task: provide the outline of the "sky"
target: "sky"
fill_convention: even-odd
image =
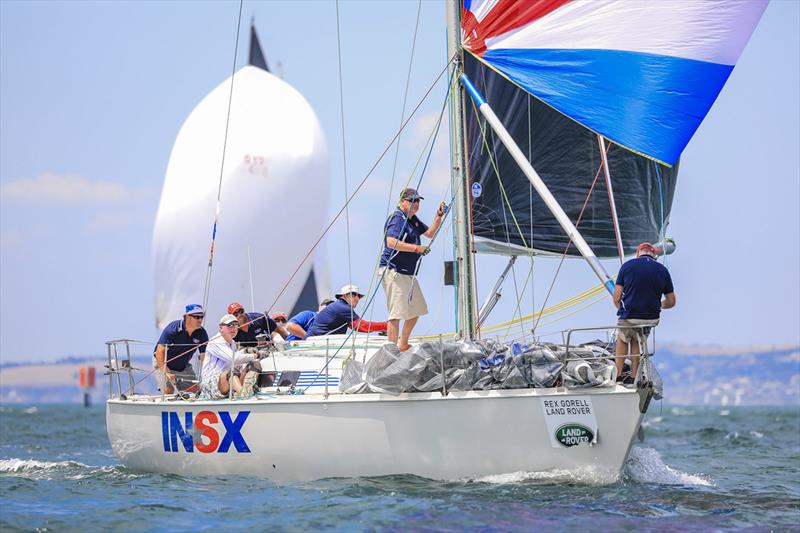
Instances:
[[[106,353],[104,342],[115,337],[155,341],[151,245],[153,222],[172,145],[184,120],[201,99],[230,75],[235,46],[239,2],[0,2],[0,363]],[[668,234],[678,243],[677,252],[666,260],[675,284],[678,306],[663,313],[657,342],[709,345],[800,344],[800,2],[775,0],[768,7],[722,93],[683,154]],[[344,157],[349,192],[353,191],[394,135],[400,124],[412,46],[415,42],[406,109],[414,107],[445,65],[444,7],[438,2],[423,2],[415,38],[418,2],[343,2],[339,4],[343,113],[340,104],[337,46],[337,5],[332,2],[244,2],[237,68],[245,65],[250,21],[254,19],[269,66],[304,95],[316,111],[327,137],[331,170],[330,217],[338,211],[345,197]],[[352,275],[348,273],[348,230],[342,218],[325,240],[332,287],[336,288],[352,280],[366,290],[373,274],[394,169],[393,148],[366,182],[350,208],[350,252]],[[583,260],[569,260],[555,278],[557,260],[537,258],[532,288],[519,297],[524,314],[542,308],[550,284],[555,288],[545,304],[552,305],[597,284]],[[437,239],[419,277],[431,312],[419,322],[415,334],[453,331],[453,289],[442,285],[442,262],[452,257],[450,231]],[[401,136],[394,190],[407,179],[434,124],[446,92],[440,81]],[[430,221],[436,204],[448,196],[447,138],[441,134],[422,185],[421,219]],[[538,333],[552,337],[565,328],[612,325],[615,311],[609,299],[558,320],[543,319]],[[489,323],[510,319],[531,264],[521,258]],[[478,259],[478,300],[484,299],[506,261],[490,256]],[[364,316],[377,320],[386,316],[381,294]],[[272,226],[291,237],[291,219]],[[187,220],[185,231],[210,231]],[[620,262],[611,259],[605,267],[615,273]]]

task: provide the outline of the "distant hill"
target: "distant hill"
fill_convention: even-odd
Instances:
[[[665,403],[695,405],[800,405],[800,346],[772,346],[726,347],[695,345],[664,344],[659,346],[654,360],[664,382]],[[78,385],[78,373],[81,366],[95,366],[97,374],[97,385],[92,393],[96,403],[108,397],[108,377],[104,376],[106,357],[69,357],[50,363],[0,365],[0,403],[73,403],[82,401],[82,392]],[[151,357],[134,357],[133,366],[143,371],[137,373],[139,381],[152,369]],[[136,392],[156,392],[155,379],[149,377],[136,384]]]

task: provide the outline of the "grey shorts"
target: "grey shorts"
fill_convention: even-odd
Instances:
[[[184,390],[189,387],[197,381],[197,376],[190,362],[187,365],[182,371],[177,371],[168,369],[169,373],[174,374],[178,390]],[[164,373],[162,373],[158,367],[155,357],[153,357],[153,366],[155,370],[154,374],[155,374],[158,385],[158,390],[164,390],[166,381]]]
[[[658,325],[660,319],[621,319],[618,321],[617,338],[626,343],[630,343],[632,337],[635,337],[640,343],[640,345],[645,343],[651,331],[652,327]],[[648,327],[633,327],[635,326],[650,326]]]

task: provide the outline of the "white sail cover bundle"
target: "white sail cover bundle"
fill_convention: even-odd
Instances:
[[[316,114],[303,96],[287,83],[263,69],[248,64],[202,99],[186,120],[177,137],[169,161],[154,230],[153,245],[156,321],[158,328],[182,316],[185,304],[202,302],[214,226],[231,82],[233,86],[221,188],[212,279],[206,310],[214,317],[224,313],[229,302],[238,301],[250,310],[251,292],[256,311],[292,311],[302,293],[314,303],[327,289],[324,264],[312,270],[314,260],[307,259],[273,307],[273,302],[321,233],[326,217],[329,181],[329,162],[325,138]]]

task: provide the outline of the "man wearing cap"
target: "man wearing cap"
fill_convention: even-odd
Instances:
[[[364,296],[356,285],[345,285],[335,296],[336,300],[317,313],[313,324],[307,333],[307,337],[342,333],[346,333],[348,327],[362,332],[386,331],[386,322],[371,322],[363,320],[356,314],[354,309],[360,300]]]
[[[658,250],[651,243],[642,243],[637,247],[636,257],[624,263],[618,272],[613,300],[618,310],[618,322],[616,352],[616,366],[618,379],[627,384],[633,383],[639,366],[640,347],[645,349],[650,327],[659,324],[660,310],[672,308],[677,304],[672,281],[668,269],[657,261]],[[630,350],[631,358],[631,375],[622,379],[623,364]]]
[[[182,319],[171,322],[164,328],[154,349],[154,359],[153,363],[156,373],[160,390],[167,394],[174,393],[173,384],[178,383],[181,389],[189,388],[197,378],[191,363],[194,353],[199,350],[201,363],[205,352],[208,335],[202,324],[204,317],[204,308],[198,304],[190,304],[185,307],[185,313]]]
[[[313,324],[317,314],[330,304],[335,301],[326,297],[320,304],[317,312],[309,310],[305,310],[298,313],[287,322],[285,327],[290,334],[286,339],[287,341],[300,340],[304,339]]]
[[[427,305],[416,277],[420,258],[429,253],[430,248],[421,244],[421,236],[433,238],[441,224],[445,211],[445,204],[441,203],[430,228],[416,217],[422,198],[414,188],[407,188],[402,191],[398,206],[385,225],[385,244],[380,263],[383,287],[386,295],[388,312],[387,335],[390,342],[397,344],[401,351],[408,349],[408,340],[419,316],[427,314]],[[400,320],[405,321],[400,334]]]
[[[202,367],[201,389],[203,397],[209,399],[217,399],[226,397],[232,388],[238,397],[246,397],[251,396],[259,373],[255,371],[248,372],[245,366],[238,374],[230,372],[236,366],[253,360],[256,356],[241,350],[237,351],[236,341],[234,340],[239,324],[235,316],[227,314],[220,318],[219,325],[219,333],[212,337],[208,344],[206,352],[206,360]]]
[[[228,314],[234,315],[239,323],[238,331],[235,335],[234,339],[242,347],[253,347],[257,346],[256,335],[265,334],[271,338],[275,333],[280,334],[284,340],[289,334],[284,327],[277,324],[272,318],[265,314],[259,313],[246,313],[242,305],[237,302],[233,302],[227,308]]]

